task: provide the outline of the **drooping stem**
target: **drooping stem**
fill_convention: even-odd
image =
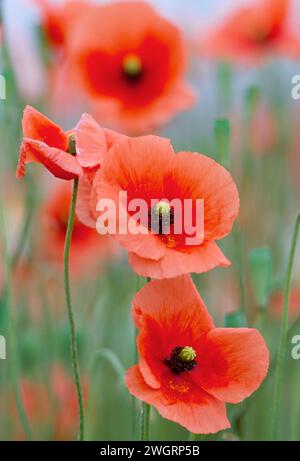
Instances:
[[[12,265],[10,256],[8,251],[6,227],[2,200],[0,195],[0,232],[3,256],[4,276],[4,297],[6,308],[7,329],[8,335],[8,358],[10,365],[11,377],[13,386],[13,390],[20,422],[24,431],[25,435],[28,440],[32,439],[31,431],[21,393],[19,381],[20,373],[19,355],[16,340],[15,326],[12,309],[13,302],[12,285],[12,273],[11,269]]]
[[[150,413],[151,407],[148,403],[142,402],[141,408],[140,419],[140,440],[143,441],[149,441],[150,437]]]
[[[287,270],[285,278],[283,307],[281,325],[280,341],[275,375],[275,385],[273,407],[273,412],[271,432],[271,439],[276,441],[278,433],[278,427],[280,412],[284,374],[284,369],[286,350],[288,335],[289,317],[288,319],[289,297],[292,278],[292,273],[294,262],[299,231],[300,223],[300,212],[299,212],[296,219],[293,233],[289,255]]]
[[[79,433],[78,437],[80,441],[84,441],[84,406],[82,388],[80,378],[76,334],[76,329],[72,305],[70,285],[69,264],[69,258],[71,243],[73,229],[75,217],[75,211],[78,187],[78,179],[74,179],[74,183],[72,196],[65,239],[64,260],[64,278],[65,292],[68,315],[70,331],[70,335],[71,357],[76,388],[79,413]]]

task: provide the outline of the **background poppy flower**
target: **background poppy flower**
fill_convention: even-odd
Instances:
[[[238,213],[239,203],[238,192],[230,174],[221,166],[209,157],[196,153],[182,152],[175,155],[169,139],[152,136],[139,137],[141,138],[122,139],[111,148],[94,180],[92,198],[92,206],[95,210],[99,198],[109,198],[115,202],[116,207],[119,211],[119,191],[127,191],[128,202],[134,199],[142,199],[147,202],[148,210],[157,211],[151,209],[151,200],[158,200],[159,207],[164,199],[171,201],[177,198],[184,208],[184,199],[190,199],[194,205],[197,199],[204,199],[204,241],[197,245],[189,245],[186,240],[187,234],[184,229],[180,235],[174,232],[174,226],[170,226],[169,232],[153,232],[151,223],[147,233],[135,235],[129,232],[124,235],[118,232],[116,237],[119,242],[129,253],[129,264],[140,275],[153,278],[168,278],[191,272],[205,272],[217,266],[226,266],[230,264],[215,242],[228,234]],[[133,212],[127,212],[127,219],[131,219]],[[193,214],[194,220],[196,211],[194,207]]]
[[[47,39],[52,46],[61,48],[65,45],[66,39],[70,30],[70,28],[74,26],[74,22],[79,19],[89,6],[92,5],[89,1],[83,0],[67,0],[63,2],[54,4],[51,0],[35,0],[35,1],[39,8],[41,13],[42,27]]]
[[[43,251],[46,259],[51,260],[55,263],[62,265],[66,231],[70,206],[72,189],[70,183],[63,182],[61,183],[55,183],[48,193],[49,197],[45,203],[42,210],[42,241]],[[88,227],[78,220],[77,215],[75,218],[72,236],[72,242],[70,254],[70,266],[73,275],[81,275],[83,269],[99,269],[100,265],[106,260],[116,253],[116,246],[114,241],[111,236],[101,236],[97,233],[95,228]]]
[[[89,98],[97,116],[119,128],[135,133],[150,130],[154,126],[163,124],[179,112],[189,108],[194,100],[193,94],[183,80],[186,67],[186,52],[182,36],[178,28],[162,17],[150,6],[142,2],[116,2],[112,4],[90,6],[68,35],[66,47],[66,58],[70,76],[75,76],[76,82]]]
[[[127,371],[126,384],[130,392],[137,398],[154,406],[162,416],[180,424],[193,433],[214,433],[231,426],[227,419],[225,402],[238,403],[254,392],[260,385],[267,373],[269,362],[269,352],[264,340],[257,330],[245,328],[215,328],[213,322],[189,275],[175,279],[150,282],[137,294],[133,302],[133,317],[139,332],[137,343],[140,359],[139,363]]]
[[[218,29],[203,40],[202,46],[203,52],[224,57],[246,57],[255,58],[260,57],[266,53],[276,53],[296,58],[300,56],[300,42],[291,30],[291,26],[288,20],[288,15],[291,1],[287,0],[264,0],[257,2],[253,5],[243,7],[234,12]]]
[[[47,438],[55,440],[71,440],[75,437],[77,426],[77,404],[75,387],[71,377],[65,367],[60,363],[56,362],[50,367],[49,378],[49,386],[51,389],[50,397],[46,385],[41,381],[27,378],[23,378],[21,384],[23,400],[26,412],[31,422],[33,429],[42,429]],[[23,440],[24,436],[18,423],[18,419],[14,403],[9,402],[11,410],[11,420],[15,421],[16,429],[15,440]],[[88,387],[86,378],[84,380],[84,399],[87,400],[87,395]]]
[[[76,159],[72,154],[75,152],[70,152],[70,144],[72,141],[68,133],[64,131],[57,125],[31,106],[26,106],[23,115],[22,123],[23,135],[24,136],[20,150],[20,155],[17,170],[17,178],[21,178],[25,175],[26,169],[26,164],[33,162],[41,163],[55,176],[62,179],[69,180],[75,179],[82,174],[82,169]]]

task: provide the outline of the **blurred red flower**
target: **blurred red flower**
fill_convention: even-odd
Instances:
[[[33,428],[36,432],[35,439],[43,439],[45,436],[54,440],[73,440],[76,435],[77,427],[77,416],[78,406],[76,396],[76,390],[71,377],[62,364],[56,362],[52,367],[50,371],[49,390],[44,383],[39,380],[28,379],[23,378],[21,384],[22,397],[26,412]],[[16,422],[18,418],[15,405],[12,401],[11,406],[11,415],[17,432],[12,439],[22,440],[24,436],[21,429]],[[84,378],[84,397],[87,401],[87,382]]]
[[[282,316],[282,312],[284,303],[284,296],[282,291],[278,291],[273,294],[270,301],[270,313],[275,320],[280,320]],[[294,321],[300,317],[300,288],[294,288],[291,292],[289,298],[289,315],[292,321]]]
[[[136,199],[144,199],[151,213],[157,213],[161,219],[161,206],[165,207],[165,200],[171,201],[176,198],[184,210],[184,200],[191,200],[193,207],[193,220],[196,215],[196,199],[204,200],[204,241],[200,244],[186,244],[187,236],[184,220],[181,233],[175,232],[172,223],[168,232],[153,232],[152,223],[139,223],[144,228],[148,227],[148,232],[135,235],[129,231],[125,233],[119,232],[114,236],[129,253],[129,264],[140,275],[153,278],[168,278],[191,272],[205,272],[217,266],[226,266],[230,264],[215,242],[230,233],[234,221],[238,214],[239,204],[238,192],[231,176],[225,169],[210,158],[200,154],[187,152],[175,154],[169,139],[153,136],[122,139],[109,150],[102,165],[94,180],[90,207],[96,211],[96,205],[101,198],[111,199],[115,204],[118,218],[120,208],[119,203],[119,191],[126,191],[129,202]],[[169,218],[183,219],[171,207],[165,211]],[[125,209],[128,222],[135,213]],[[152,200],[158,200],[155,210],[152,210]]]
[[[175,279],[150,282],[137,294],[133,302],[133,319],[139,331],[137,342],[140,358],[139,363],[127,371],[126,384],[130,392],[137,398],[154,406],[163,417],[180,424],[190,431],[196,433],[213,433],[231,427],[227,419],[225,402],[238,403],[254,392],[260,385],[267,373],[269,362],[269,352],[264,340],[257,330],[245,328],[216,328],[189,275]]]
[[[63,57],[59,65],[64,75],[68,75],[67,80],[69,86],[72,81],[90,101],[92,109],[98,118],[124,131],[132,133],[142,133],[168,121],[179,112],[188,109],[195,99],[193,93],[184,81],[184,76],[186,69],[186,48],[181,33],[177,27],[162,17],[149,5],[143,2],[120,2],[104,5],[87,4],[81,11],[80,17],[72,21],[72,27],[68,28],[67,36],[64,40]],[[60,31],[61,19],[54,23]],[[54,35],[60,37],[59,42],[64,34],[55,32]],[[46,21],[51,23],[52,14]],[[56,30],[52,24],[49,31]]]
[[[291,0],[260,0],[253,5],[245,6],[237,10],[220,26],[211,34],[206,38],[202,40],[201,48],[202,52],[226,58],[247,58],[254,59],[259,58],[266,54],[278,54],[294,58],[300,58],[300,42],[291,30],[288,16]]]
[[[70,29],[74,26],[74,22],[79,19],[86,10],[92,3],[86,0],[68,0],[58,3],[54,3],[50,0],[34,0],[41,12],[42,26],[47,39],[52,46],[62,48],[65,44]]]
[[[63,182],[56,184],[49,192],[49,197],[43,206],[42,213],[42,242],[43,252],[46,258],[60,265],[63,265],[63,254],[72,190],[70,183]],[[95,228],[88,227],[82,223],[75,216],[70,254],[70,267],[73,275],[78,275],[82,276],[82,270],[93,269],[99,269],[106,260],[116,254],[116,246],[112,236],[101,236],[97,233]]]

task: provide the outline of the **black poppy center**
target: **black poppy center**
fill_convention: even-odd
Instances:
[[[197,364],[196,360],[196,354],[195,350],[191,347],[187,346],[183,347],[177,345],[172,351],[170,355],[164,360],[165,365],[167,365],[173,373],[177,375],[185,372],[193,370]]]

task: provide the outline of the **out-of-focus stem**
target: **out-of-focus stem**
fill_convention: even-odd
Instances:
[[[29,180],[28,183],[27,198],[26,196],[25,214],[23,224],[16,247],[12,257],[12,270],[17,266],[27,240],[34,212],[35,204],[35,189],[33,184],[31,184],[32,180]]]

